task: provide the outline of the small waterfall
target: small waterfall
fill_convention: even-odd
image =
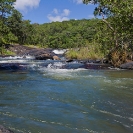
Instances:
[[[54,52],[52,53],[58,54],[56,55],[63,54],[68,50],[64,49],[60,50],[56,49],[52,51]]]

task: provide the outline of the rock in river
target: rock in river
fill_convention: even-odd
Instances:
[[[125,69],[132,69],[133,71],[133,61],[129,62],[128,62],[121,65],[120,68]]]
[[[53,57],[49,54],[45,53],[47,54],[41,54],[36,56],[35,59],[40,60],[53,59]]]

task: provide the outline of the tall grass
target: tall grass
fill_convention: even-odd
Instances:
[[[70,59],[100,59],[104,58],[104,52],[103,54],[101,50],[100,49],[100,48],[98,44],[89,44],[88,46],[79,48],[80,49],[73,49],[69,50],[66,54],[66,57]]]

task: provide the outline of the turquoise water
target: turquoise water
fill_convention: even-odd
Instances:
[[[93,70],[75,69],[77,70],[69,69],[57,69],[45,68],[41,67],[40,69],[20,72],[22,71],[14,72],[6,71],[0,72],[0,124],[5,126],[11,129],[16,133],[132,133],[133,131],[133,71],[121,70]]]

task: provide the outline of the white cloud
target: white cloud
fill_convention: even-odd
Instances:
[[[78,4],[82,4],[84,2],[81,0],[73,0],[74,2]]]
[[[56,22],[57,21],[61,22],[67,20],[68,20],[70,19],[66,17],[56,16],[48,15],[48,19],[52,22]]]
[[[50,21],[53,22],[59,21],[60,22],[69,20],[68,15],[69,17],[70,11],[71,10],[65,9],[60,13],[58,10],[59,9],[54,9],[52,12],[52,14],[48,14],[48,16],[47,16]]]
[[[70,10],[66,9],[63,10],[63,15],[65,16],[69,16],[70,12]]]
[[[29,9],[35,8],[39,6],[40,0],[16,0],[14,7],[17,9],[24,11],[27,11]]]
[[[70,10],[66,9],[64,9],[63,12],[62,16],[69,16],[70,12]]]
[[[53,13],[58,14],[58,10],[56,8],[55,10],[54,8]]]
[[[83,4],[83,0],[72,0],[74,3],[79,4]],[[89,1],[88,5],[91,5],[93,2],[94,1],[90,2]]]

